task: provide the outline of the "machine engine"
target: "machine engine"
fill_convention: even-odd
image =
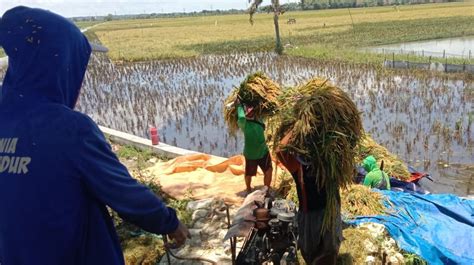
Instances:
[[[277,200],[273,202],[267,197],[263,206],[256,203],[258,207],[253,212],[255,219],[255,225],[250,231],[245,240],[241,250],[237,257],[236,264],[240,265],[273,264],[297,264],[297,229],[296,208],[293,202],[285,200]]]

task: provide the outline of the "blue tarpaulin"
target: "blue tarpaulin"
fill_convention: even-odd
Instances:
[[[430,264],[463,264],[470,265],[474,264],[474,200],[465,199],[449,194],[433,194],[425,195],[388,191],[381,191],[391,202],[385,204],[389,210],[389,214],[385,216],[360,217],[348,222],[352,224],[358,224],[366,222],[374,222],[384,224],[390,235],[397,243],[400,248],[408,252],[418,254]]]

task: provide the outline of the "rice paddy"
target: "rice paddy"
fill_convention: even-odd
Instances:
[[[301,84],[315,76],[325,77],[349,94],[361,112],[365,131],[379,143],[407,163],[432,174],[436,181],[432,187],[433,191],[456,193],[462,195],[473,194],[474,150],[474,80],[468,75],[442,75],[435,73],[419,73],[411,71],[388,72],[379,71],[368,65],[355,65],[284,56],[278,57],[270,53],[210,55],[199,57],[137,63],[114,64],[102,55],[94,55],[89,65],[77,109],[88,114],[101,125],[147,138],[150,126],[158,126],[160,140],[168,144],[221,156],[229,156],[240,154],[243,148],[242,134],[230,135],[223,118],[224,100],[234,86],[238,86],[250,72],[262,71],[283,87]]]
[[[361,48],[379,45],[421,40],[474,35],[473,3],[465,3],[452,3],[392,6],[345,9],[322,10],[284,13],[280,18],[280,31],[285,52],[290,55],[332,60],[381,63],[385,55],[361,52]],[[273,14],[255,14],[253,27],[248,21],[249,16],[245,14],[218,16],[219,15],[207,16],[109,21],[94,28],[93,31],[102,43],[110,49],[109,56],[115,61],[135,61],[189,57],[207,54],[223,54],[235,52],[251,52],[273,51],[274,45]],[[395,60],[407,60],[406,55],[396,56]],[[292,17],[297,23],[290,24],[284,23]],[[453,62],[462,64],[459,60]]]
[[[264,14],[256,17],[256,26],[250,31],[246,15],[127,21],[116,21],[96,26],[90,36],[97,38],[111,49],[110,57],[94,54],[89,65],[77,109],[89,115],[101,125],[147,138],[150,127],[157,127],[161,141],[175,146],[226,157],[240,154],[243,148],[243,136],[235,127],[230,129],[222,114],[225,110],[227,96],[250,73],[261,71],[284,88],[300,85],[317,76],[326,78],[346,93],[360,111],[364,129],[371,138],[363,138],[356,159],[372,154],[385,162],[385,170],[393,175],[408,175],[402,162],[387,163],[389,152],[396,154],[402,161],[432,175],[436,182],[430,187],[433,192],[446,192],[468,195],[474,194],[474,78],[469,75],[446,75],[437,73],[406,71],[384,71],[371,64],[383,58],[379,55],[365,55],[354,50],[363,46],[421,39],[469,35],[473,34],[472,5],[464,3],[402,7],[400,12],[388,7],[358,9],[353,12],[356,22],[353,26],[344,9],[336,10],[288,13],[281,20],[295,16],[299,24],[291,26],[281,23],[287,55],[279,57],[267,51],[272,49],[273,39],[270,18]],[[366,187],[353,185],[342,192],[342,207],[347,217],[384,213],[383,199],[380,194],[371,192]],[[158,238],[138,234],[134,240],[125,239],[130,229],[119,223],[118,229],[126,255],[132,263],[151,262],[163,253]],[[367,235],[349,229],[344,232],[346,237],[360,239]],[[349,253],[353,242],[349,241],[341,251]],[[119,154],[126,158],[133,150],[122,149]],[[291,105],[297,99],[286,98]],[[79,23],[84,28],[93,24]],[[141,168],[141,157],[137,162],[137,167]],[[289,195],[295,197],[294,188]],[[5,70],[0,70],[1,80]],[[373,139],[384,147],[376,145]]]
[[[240,84],[247,74],[261,70],[281,86],[295,86],[315,76],[324,76],[343,89],[355,102],[362,115],[364,129],[379,143],[407,163],[432,174],[440,185],[434,186],[445,192],[455,192],[462,195],[473,193],[472,177],[474,156],[473,94],[474,82],[468,75],[438,75],[427,73],[399,72],[395,73],[378,71],[369,66],[355,66],[339,63],[323,63],[316,60],[288,57],[278,57],[270,53],[210,55],[201,57],[138,63],[114,64],[100,55],[94,55],[87,72],[77,110],[87,113],[99,124],[147,138],[150,126],[158,126],[161,141],[184,148],[226,157],[242,153],[243,139],[241,134],[231,135],[224,121],[223,114],[224,100],[232,88]]]

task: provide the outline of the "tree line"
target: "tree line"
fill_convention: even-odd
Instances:
[[[282,11],[314,10],[325,9],[350,8],[365,7],[392,5],[398,5],[417,4],[432,3],[455,2],[451,0],[300,0],[299,2],[283,4],[280,7]],[[72,19],[75,21],[105,21],[127,19],[141,19],[164,18],[198,16],[220,15],[231,14],[239,14],[248,13],[248,10],[240,9],[218,10],[204,10],[197,12],[185,12],[163,13],[136,14],[126,15],[117,15],[109,14],[105,16],[94,16],[76,17]],[[264,12],[269,13],[274,11],[273,4],[262,6],[259,3],[257,10],[254,12]]]

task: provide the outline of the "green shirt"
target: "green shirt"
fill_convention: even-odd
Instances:
[[[248,120],[245,115],[245,111],[241,105],[237,107],[238,120],[238,124],[239,128],[243,131],[245,140],[244,151],[243,153],[246,158],[251,160],[255,160],[263,158],[267,154],[268,150],[265,139],[264,130],[265,130],[264,125],[262,122],[252,120]]]
[[[389,177],[386,173],[381,170],[380,169],[377,165],[375,157],[371,156],[367,156],[363,161],[363,165],[365,170],[368,172],[364,180],[363,185],[367,186],[371,188],[379,188],[382,181],[386,181],[387,190],[391,189]]]
[[[392,189],[391,188],[389,178],[387,174],[381,170],[379,169],[374,169],[374,170],[370,172],[366,175],[364,180],[363,185],[367,186],[371,188],[378,188],[381,181],[386,181],[387,189],[388,190]]]

